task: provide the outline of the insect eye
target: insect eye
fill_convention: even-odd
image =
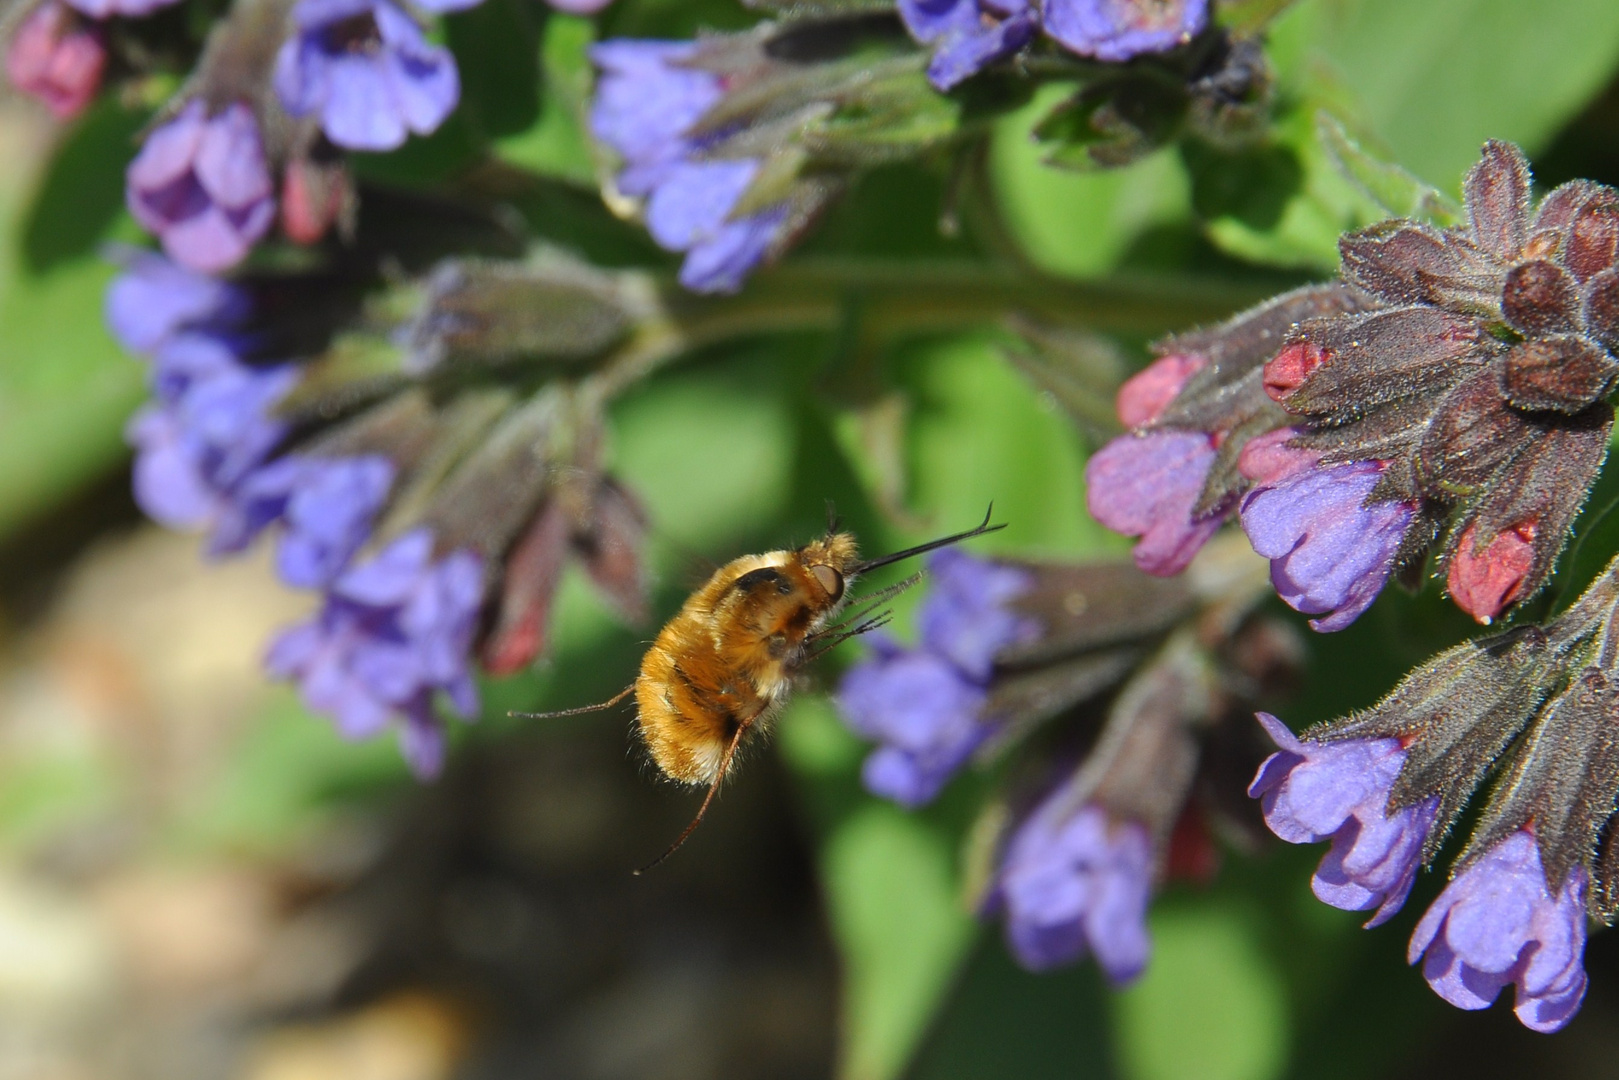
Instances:
[[[842,575],[833,567],[825,565],[815,565],[810,567],[810,571],[832,601],[840,600],[844,587],[844,580]]]

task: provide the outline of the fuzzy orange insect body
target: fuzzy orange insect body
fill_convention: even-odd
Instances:
[[[797,671],[836,643],[886,624],[888,612],[872,613],[877,606],[921,578],[919,574],[863,598],[860,610],[834,623],[858,574],[1004,527],[990,525],[988,513],[979,527],[872,560],[860,561],[855,537],[831,524],[825,536],[794,549],[740,557],[717,570],[664,627],[645,656],[635,683],[607,702],[555,713],[512,713],[529,719],[573,715],[609,708],[633,693],[637,700],[639,729],[653,759],[666,775],[685,784],[707,785],[708,791],[692,823],[658,861],[673,853],[700,823],[731,766],[741,741],[751,732],[762,731],[789,696]]]
[[[841,608],[859,553],[851,534],[836,532],[798,548],[742,557],[717,570],[661,631],[642,663],[635,689],[641,734],[658,767],[673,779],[690,784],[711,784],[718,778],[732,744],[744,730],[764,730],[773,712],[787,699],[795,673],[805,660],[807,645]]]

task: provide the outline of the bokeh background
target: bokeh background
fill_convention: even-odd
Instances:
[[[1310,849],[1229,850],[1214,882],[1172,886],[1153,906],[1154,960],[1140,983],[1114,994],[1089,965],[1041,977],[1022,973],[962,903],[962,845],[978,793],[970,776],[924,813],[908,814],[859,790],[860,746],[827,703],[837,661],[822,670],[682,854],[645,879],[629,875],[683,826],[695,800],[654,778],[617,713],[535,723],[505,719],[505,709],[563,707],[602,698],[625,683],[648,631],[616,626],[578,579],[565,583],[553,656],[537,675],[487,684],[484,720],[459,732],[447,776],[425,788],[409,777],[391,743],[346,744],[258,670],[264,642],[308,602],[276,586],[265,560],[206,564],[195,540],[143,523],[130,498],[122,424],[143,396],[143,371],[102,329],[103,243],[140,238],[122,208],[122,172],[154,101],[105,101],[64,129],[29,101],[0,97],[0,1079],[243,1078],[250,1080],[438,1080],[444,1078],[1124,1077],[1134,1080],[1278,1080],[1282,1077],[1619,1077],[1619,935],[1597,934],[1589,947],[1590,999],[1566,1032],[1527,1033],[1504,1007],[1469,1015],[1444,1006],[1404,964],[1405,937],[1439,883],[1428,879],[1393,924],[1372,933],[1309,895]],[[1000,124],[989,151],[996,195],[1015,244],[1039,266],[1062,275],[1190,275],[1253,298],[1331,270],[1337,192],[1308,135],[1315,105],[1333,104],[1395,160],[1451,192],[1487,136],[1521,141],[1545,187],[1577,175],[1619,184],[1619,7],[1610,0],[1301,0],[1271,34],[1293,143],[1215,175],[1173,149],[1111,174],[1046,169],[1027,132],[1040,103]],[[613,468],[649,505],[659,616],[670,613],[706,565],[813,534],[831,497],[874,551],[916,528],[959,528],[992,500],[1010,526],[983,549],[1023,555],[1097,556],[1125,549],[1083,514],[1084,437],[1006,361],[990,333],[907,339],[885,358],[910,407],[900,439],[873,447],[847,408],[834,335],[747,341],[692,357],[623,398],[613,413]],[[594,178],[578,120],[593,26],[526,0],[493,0],[448,22],[467,90],[461,112],[435,136],[358,166],[369,178],[430,186],[490,152],[548,178],[528,214],[562,241],[577,237]],[[1371,702],[1416,662],[1469,631],[1448,604],[1390,594],[1346,633],[1311,640],[1311,666],[1286,717],[1294,728]],[[944,170],[910,165],[870,173],[812,235],[811,253],[903,259],[972,254],[937,228]],[[612,35],[681,36],[758,18],[730,0],[620,0],[602,24]],[[1592,522],[1557,587],[1577,589],[1619,545],[1619,528]],[[1610,475],[1591,502],[1600,510],[1619,490]],[[626,258],[657,258],[632,237]]]

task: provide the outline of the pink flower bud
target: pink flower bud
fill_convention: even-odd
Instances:
[[[1315,466],[1321,458],[1320,452],[1286,446],[1287,442],[1301,434],[1296,428],[1286,427],[1254,437],[1245,444],[1239,455],[1237,464],[1239,473],[1245,478],[1259,484],[1270,484],[1292,474]]]
[[[1304,341],[1288,345],[1264,366],[1263,384],[1266,394],[1273,400],[1280,402],[1294,392],[1329,355],[1328,351],[1310,342]]]
[[[1122,384],[1116,395],[1116,410],[1121,422],[1131,428],[1144,426],[1158,419],[1191,377],[1206,364],[1206,357],[1195,354],[1173,354],[1160,358]]]
[[[42,101],[58,119],[69,119],[83,110],[99,89],[107,58],[98,28],[55,0],[48,0],[25,18],[10,41],[5,57],[8,77],[16,88]]]
[[[342,214],[347,197],[348,177],[340,161],[328,164],[296,157],[288,162],[284,171],[281,207],[282,230],[293,243],[306,245],[318,242]]]
[[[1448,587],[1455,604],[1482,624],[1488,624],[1508,606],[1521,597],[1524,583],[1534,563],[1534,541],[1537,524],[1531,520],[1498,533],[1481,552],[1475,549],[1477,523],[1470,524],[1463,534],[1449,567]]]

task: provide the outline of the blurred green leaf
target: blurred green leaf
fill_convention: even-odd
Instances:
[[[106,333],[101,318],[102,296],[114,270],[94,257],[57,264],[45,275],[14,272],[0,300],[0,480],[0,533],[45,508],[74,488],[117,462],[126,453],[121,433],[124,421],[144,395],[143,366],[122,352]]]
[[[845,961],[840,1076],[845,1080],[885,1080],[900,1075],[917,1045],[971,939],[975,927],[960,905],[954,873],[955,855],[949,838],[924,818],[885,803],[870,802],[840,823],[827,839],[821,855],[822,875],[832,929]]]
[[[1281,977],[1257,939],[1258,928],[1234,909],[1211,904],[1205,896],[1190,903],[1158,902],[1149,917],[1154,953],[1145,975],[1116,998],[1116,1027],[1120,1065],[1129,1080],[1270,1080],[1281,1075],[1287,1063],[1289,1028],[1288,1008]]]
[[[1397,161],[1444,191],[1454,191],[1486,138],[1519,141],[1533,155],[1611,76],[1619,62],[1619,5],[1609,0],[1564,0],[1550,5],[1513,0],[1358,0],[1352,3],[1298,5],[1283,18],[1311,20],[1315,47],[1358,100],[1364,118],[1390,147]]]
[[[1085,962],[1051,972],[1031,973],[1018,967],[997,935],[985,933],[911,1074],[912,1080],[978,1080],[1005,1077],[1021,1080],[1087,1080],[1114,1076],[1107,1020],[1108,993],[1093,963]]]
[[[549,8],[517,0],[488,0],[451,15],[445,20],[446,37],[460,72],[461,96],[458,111],[483,141],[527,130],[540,115],[540,55],[541,25]]]
[[[595,181],[594,161],[583,122],[593,79],[587,51],[595,39],[595,24],[589,19],[553,13],[547,20],[540,49],[544,89],[536,122],[519,132],[496,141],[495,152],[501,158],[534,172],[594,187]]]
[[[1083,455],[1079,437],[1056,402],[1039,394],[1004,358],[988,334],[918,344],[902,353],[901,373],[915,400],[910,427],[914,504],[932,531],[966,527],[980,519],[987,504],[994,502],[996,519],[1007,523],[1007,529],[979,542],[982,550],[1084,554],[1122,550],[1124,541],[1092,521],[1083,510]]]
[[[1226,190],[1233,207],[1222,210],[1217,200],[1211,200],[1206,208],[1219,214],[1205,221],[1208,235],[1223,251],[1241,258],[1272,265],[1312,270],[1323,274],[1336,271],[1338,264],[1338,240],[1341,233],[1382,219],[1387,214],[1336,169],[1319,140],[1314,118],[1324,99],[1313,94],[1280,114],[1275,134],[1282,147],[1289,148],[1302,175],[1298,177],[1296,194],[1278,208],[1268,202],[1244,206],[1239,175],[1236,191]]]
[[[1006,224],[1023,251],[1039,266],[1051,272],[1076,276],[1095,275],[1109,270],[1126,251],[1134,237],[1151,226],[1186,218],[1189,196],[1185,177],[1170,154],[1156,153],[1127,168],[1097,173],[1079,173],[1055,169],[1043,162],[1046,151],[1031,138],[1032,126],[1071,93],[1073,88],[1055,85],[1044,88],[1029,105],[998,123],[991,143],[990,172]]]
[[[1329,159],[1340,172],[1392,216],[1414,218],[1445,226],[1453,225],[1461,216],[1461,207],[1456,201],[1397,165],[1374,156],[1349,134],[1340,121],[1329,113],[1321,112],[1316,117],[1317,137]]]
[[[21,259],[30,272],[40,275],[65,261],[93,255],[124,209],[124,171],[134,152],[136,135],[147,118],[145,111],[126,110],[114,99],[104,97],[80,118],[56,150],[39,182],[21,230]]]

